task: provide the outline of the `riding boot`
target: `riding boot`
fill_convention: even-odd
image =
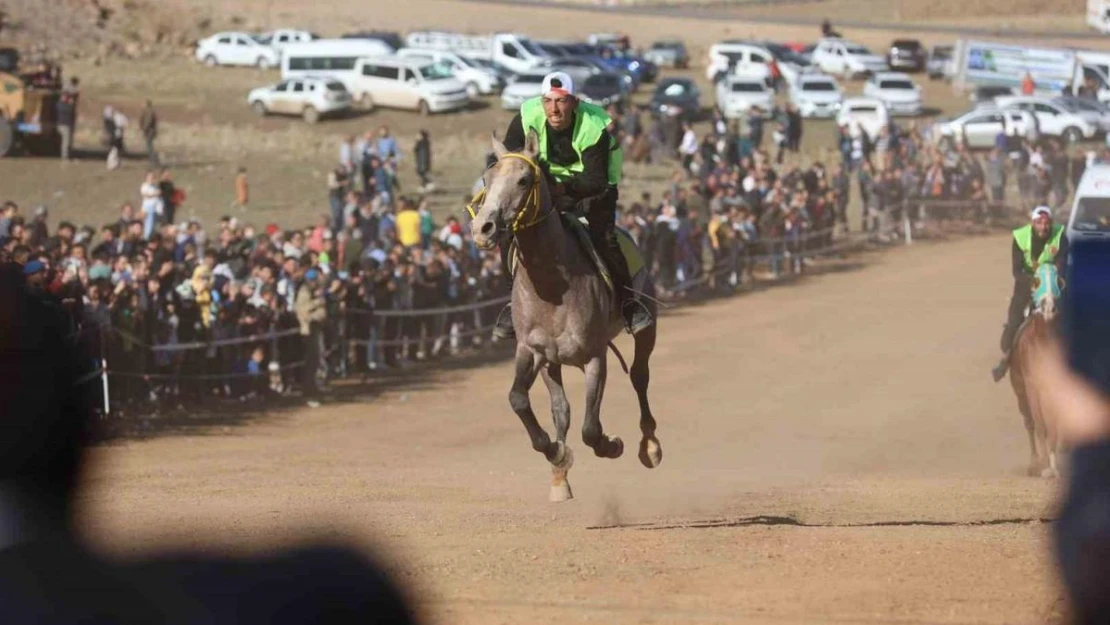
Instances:
[[[628,332],[634,335],[652,325],[654,320],[648,309],[640,300],[638,294],[632,290],[632,278],[624,255],[620,248],[615,230],[609,230],[606,234],[606,245],[602,247],[606,256],[605,260],[610,272],[618,299],[618,303]]]
[[[1025,311],[1029,303],[1028,288],[1024,282],[1016,282],[1014,292],[1009,306],[1007,322],[1004,328],[1000,341],[1002,356],[999,362],[992,370],[992,377],[996,383],[1000,381],[1007,375],[1010,363],[1010,356],[1016,335],[1024,320]]]
[[[510,340],[515,338],[515,330],[513,324],[511,305],[510,301],[499,313],[492,333],[495,338],[502,340]],[[513,275],[509,258],[509,241],[507,240],[501,244],[501,258],[503,265],[503,270],[510,288],[509,289],[511,294],[512,288]]]

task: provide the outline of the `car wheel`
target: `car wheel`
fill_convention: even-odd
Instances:
[[[466,89],[468,96],[472,99],[479,97],[480,93],[479,86],[474,82],[468,82],[466,85]]]
[[[1062,136],[1066,143],[1073,144],[1082,141],[1083,137],[1082,133],[1078,127],[1067,127],[1062,134]]]
[[[418,110],[421,116],[428,116],[431,114],[431,110],[428,104],[425,100],[421,100],[418,104]]]
[[[312,106],[308,106],[302,111],[302,116],[305,122],[310,124],[314,124],[318,122],[320,115],[318,111]]]
[[[360,108],[366,111],[372,111],[374,108],[374,104],[373,99],[369,92],[364,92],[359,96],[358,103]]]
[[[261,100],[257,100],[252,103],[252,109],[258,116],[262,117],[267,115],[268,111],[265,104]]]
[[[267,70],[271,68],[271,62],[265,57],[259,57],[256,62],[256,67],[261,70]]]
[[[205,58],[204,62],[206,66],[210,67],[214,67],[218,65],[218,61],[216,57],[210,54]]]

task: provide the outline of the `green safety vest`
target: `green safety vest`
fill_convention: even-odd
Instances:
[[[1034,262],[1032,258],[1033,228],[1030,223],[1013,231],[1014,240],[1024,255],[1025,266],[1029,271],[1033,270]],[[1065,228],[1060,225],[1053,225],[1048,238],[1036,263],[1040,264],[1054,262],[1056,256],[1059,251],[1062,236]]]
[[[597,142],[612,120],[602,107],[585,102],[579,102],[576,109],[572,145],[579,157],[577,161],[567,166],[548,161],[546,134],[547,125],[541,97],[535,97],[523,102],[520,112],[523,129],[526,136],[529,130],[535,130],[539,139],[539,160],[548,164],[549,171],[557,182],[563,182],[583,172],[582,153]],[[608,181],[610,185],[617,186],[621,179],[623,160],[623,151],[619,143],[611,137],[610,154],[608,164]]]

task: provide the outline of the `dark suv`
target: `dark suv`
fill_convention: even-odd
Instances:
[[[919,40],[899,39],[894,40],[887,54],[888,64],[892,70],[899,70],[917,72],[924,70],[927,59],[927,52]]]

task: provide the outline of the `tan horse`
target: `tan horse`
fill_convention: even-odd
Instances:
[[[1062,282],[1053,263],[1044,263],[1037,267],[1032,285],[1034,310],[1017,333],[1011,355],[1010,380],[1029,436],[1030,452],[1029,476],[1057,477],[1059,473],[1059,458],[1062,448],[1055,418],[1047,408],[1039,391],[1040,387],[1033,363],[1049,356],[1056,339],[1056,302],[1060,299]]]
[[[499,161],[484,174],[485,190],[470,227],[475,245],[489,250],[510,235],[515,238],[518,264],[512,290],[513,323],[517,339],[514,380],[509,395],[510,405],[525,426],[533,447],[552,464],[551,501],[563,501],[573,497],[566,475],[573,463],[573,455],[565,440],[570,423],[570,406],[563,387],[562,365],[580,367],[586,375],[586,403],[582,438],[598,457],[615,459],[623,455],[623,440],[605,434],[599,417],[606,380],[608,345],[624,329],[615,297],[597,271],[596,266],[561,219],[552,203],[547,178],[537,164],[538,140],[535,132],[529,132],[523,153],[511,153],[495,138],[492,146]],[[650,469],[661,463],[662,449],[655,436],[656,424],[648,404],[649,359],[656,341],[656,324],[635,334],[635,355],[630,375],[640,403],[640,461]],[[542,376],[551,397],[556,438],[554,442],[538,422],[530,404],[529,392],[538,376]],[[650,280],[644,291],[651,296]],[[655,317],[654,303],[649,310]]]

